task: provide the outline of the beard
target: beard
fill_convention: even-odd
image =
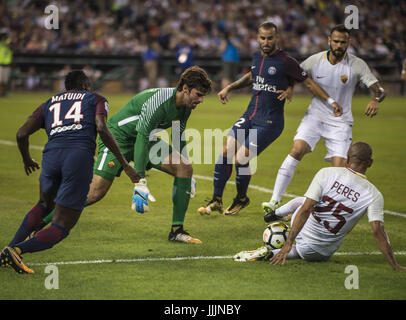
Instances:
[[[342,58],[344,55],[346,51],[346,50],[339,49],[333,50],[332,49],[330,46],[330,50],[333,55],[337,58]]]
[[[266,54],[274,51],[276,47],[276,44],[274,44],[270,46],[261,46],[261,48],[262,52],[266,53]]]

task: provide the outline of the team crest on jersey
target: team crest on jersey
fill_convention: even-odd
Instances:
[[[277,69],[273,66],[272,66],[268,68],[268,72],[270,75],[274,75],[276,73]]]
[[[341,81],[344,83],[346,83],[348,80],[348,76],[346,75],[342,75],[341,77]]]
[[[115,165],[114,161],[109,161],[108,163],[108,167],[111,168],[113,168]]]

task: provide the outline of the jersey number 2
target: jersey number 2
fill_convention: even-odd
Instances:
[[[75,123],[80,123],[80,120],[83,119],[83,114],[81,114],[81,107],[82,101],[77,101],[73,103],[73,104],[66,114],[64,118],[65,119],[73,119]],[[60,126],[64,123],[60,119],[61,103],[55,103],[49,107],[49,111],[53,112],[53,122],[51,126],[52,128],[58,126]]]
[[[349,208],[324,194],[322,201],[327,202],[327,206],[319,207],[321,206],[314,207],[312,214],[318,222],[323,224],[326,229],[335,235],[343,227],[347,220],[340,214],[343,210],[344,211],[351,214],[353,213],[353,209]],[[315,213],[320,212],[331,212],[334,208],[336,209],[331,214],[340,221],[333,227],[331,227],[328,221],[324,221]]]

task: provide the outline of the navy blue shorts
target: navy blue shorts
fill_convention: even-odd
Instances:
[[[93,174],[93,169],[94,159],[93,155],[89,150],[81,149],[51,149],[43,154],[42,165],[42,169],[39,180],[43,191],[49,195],[56,195],[54,201],[59,205],[79,211],[83,211]]]
[[[233,136],[237,141],[239,145],[243,145],[247,148],[253,153],[257,155],[257,156],[264,150],[274,141],[279,137],[283,130],[284,126],[284,120],[272,123],[260,123],[254,120],[250,120],[249,117],[252,112],[247,111],[237,120],[230,130],[228,134],[229,136]]]

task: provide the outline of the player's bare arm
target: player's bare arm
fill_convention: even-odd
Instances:
[[[371,117],[376,116],[379,110],[379,103],[385,99],[386,95],[386,94],[383,88],[379,83],[380,82],[377,82],[373,84],[368,88],[372,91],[374,97],[367,105],[366,109],[365,110],[365,115]]]
[[[277,265],[280,261],[283,266],[287,256],[290,251],[295,240],[297,236],[302,229],[310,214],[312,209],[317,202],[307,197],[306,199],[296,216],[293,222],[293,224],[288,236],[287,240],[282,248],[275,256],[270,259],[270,264]]]
[[[340,116],[343,114],[343,110],[341,106],[334,101],[320,86],[309,77],[304,81],[303,80],[304,85],[316,96],[322,100],[326,101],[327,102],[332,106],[333,110],[334,116]]]
[[[29,136],[37,131],[41,128],[41,122],[38,118],[30,117],[21,127],[17,132],[16,138],[18,147],[22,157],[26,174],[27,175],[31,174],[35,170],[40,168],[39,164],[33,159],[31,157],[29,150]]]
[[[132,167],[131,167],[123,155],[114,137],[108,128],[106,123],[106,119],[105,115],[99,114],[95,116],[97,130],[102,140],[105,145],[115,156],[122,166],[124,171],[128,176],[133,183],[137,183],[141,178],[137,171]]]
[[[228,102],[228,95],[231,91],[246,87],[252,84],[253,80],[251,72],[247,72],[243,77],[238,80],[237,80],[224,88],[218,93],[218,97],[220,101],[224,104]]]
[[[371,221],[370,223],[373,235],[376,241],[377,245],[389,263],[393,268],[396,271],[401,271],[399,270],[405,271],[406,267],[403,267],[398,264],[395,257],[386,232],[383,223],[380,221]]]

